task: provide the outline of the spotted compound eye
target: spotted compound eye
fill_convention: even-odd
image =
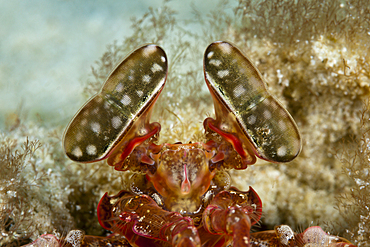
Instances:
[[[293,119],[277,100],[273,98],[267,90],[265,83],[261,75],[257,69],[247,57],[238,49],[232,45],[226,42],[214,42],[206,50],[204,58],[204,71],[207,85],[213,97],[215,106],[216,116],[215,124],[220,132],[233,133],[235,137],[240,139],[240,143],[244,145],[242,150],[250,150],[257,156],[263,159],[273,162],[288,162],[295,158],[299,153],[301,149],[301,138],[297,127]],[[238,143],[231,141],[238,152]],[[251,158],[247,163],[254,163],[255,159]],[[245,136],[247,141],[242,140]]]
[[[64,137],[64,145],[65,151],[68,157],[75,161],[84,162],[92,162],[106,158],[115,149],[126,139],[131,139],[144,136],[154,129],[149,123],[150,111],[151,107],[156,100],[164,86],[167,74],[167,60],[165,52],[158,46],[150,44],[140,47],[125,58],[113,71],[107,79],[99,93],[90,99],[79,111],[72,120],[66,130]],[[160,127],[155,126],[154,131],[151,136],[159,131]]]

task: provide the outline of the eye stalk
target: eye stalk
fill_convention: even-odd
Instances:
[[[160,127],[159,123],[149,123],[152,107],[157,99],[165,84],[168,69],[166,53],[158,46],[150,44],[139,48],[122,60],[109,76],[98,94],[91,98],[79,111],[74,117],[66,129],[64,136],[64,148],[67,155],[70,159],[80,162],[93,162],[104,159],[111,155],[111,165],[122,162],[132,151],[137,146],[160,131]]]
[[[247,57],[238,49],[229,43],[222,41],[212,43],[206,50],[204,57],[204,73],[206,82],[213,98],[215,109],[216,119],[207,118],[204,123],[205,127],[217,133],[230,142],[242,158],[243,162],[243,167],[256,162],[254,155],[262,159],[272,162],[288,162],[292,160],[300,153],[301,147],[301,137],[299,131],[295,122],[288,112],[266,89],[266,84],[259,71]]]

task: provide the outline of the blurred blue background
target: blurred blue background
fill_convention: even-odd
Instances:
[[[84,1],[72,1],[68,0],[50,1],[46,0],[26,1],[17,0],[13,1],[0,0],[0,95],[0,128],[3,130],[5,121],[11,113],[15,113],[23,120],[37,120],[44,124],[53,126],[61,122],[65,123],[85,100],[81,97],[83,86],[91,72],[91,67],[102,55],[106,50],[106,46],[116,40],[120,42],[125,37],[131,34],[130,27],[130,18],[134,16],[141,18],[150,6],[157,8],[162,5],[162,0]],[[173,1],[168,4],[178,12],[177,18],[189,18],[191,11],[191,1]],[[197,8],[206,10],[212,1],[207,0],[196,4]]]

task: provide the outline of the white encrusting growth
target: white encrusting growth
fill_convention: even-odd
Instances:
[[[96,122],[93,122],[89,125],[91,126],[91,130],[95,133],[100,133],[101,128],[100,124]]]
[[[97,150],[96,146],[92,145],[88,145],[86,148],[86,151],[88,155],[96,155]]]
[[[143,94],[143,91],[139,90],[136,91],[136,92],[140,98]]]
[[[240,84],[234,88],[233,93],[235,97],[240,97],[244,92],[245,94],[246,89],[244,88],[242,84]]]
[[[116,116],[114,118],[113,116],[111,123],[112,121],[112,124],[113,128],[117,129],[121,126],[122,122],[123,121],[119,118],[121,117]]]
[[[160,71],[164,70],[163,69],[161,66],[156,63],[154,63],[151,69],[152,72],[154,73]]]
[[[151,79],[149,75],[144,75],[142,81],[143,79],[143,82],[149,83]]]
[[[76,157],[81,157],[83,154],[80,148],[79,147],[75,147],[77,148],[74,148],[72,152],[71,151],[72,155],[74,155]]]
[[[214,52],[212,51],[207,54],[207,58],[209,59],[213,56]]]
[[[221,78],[222,78],[229,75],[229,71],[227,70],[221,70],[217,72],[218,77]]]
[[[131,75],[129,76],[128,77],[128,78],[130,81],[134,81],[134,77]]]
[[[277,155],[280,156],[280,157],[285,155],[287,151],[286,147],[284,146],[282,146],[278,148],[277,151]]]
[[[292,230],[289,226],[285,225],[280,225],[282,226],[277,227],[275,231],[277,231],[279,238],[280,242],[284,245],[288,245],[290,240],[293,239],[294,239],[294,234]]]
[[[126,94],[122,97],[121,102],[122,104],[126,106],[130,104],[131,102],[131,98]]]
[[[209,64],[214,65],[218,67],[221,63],[221,61],[217,59],[211,59],[209,62]]]

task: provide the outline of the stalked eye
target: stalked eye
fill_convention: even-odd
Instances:
[[[110,155],[118,146],[127,147],[132,150],[136,143],[129,145],[131,140],[140,139],[138,142],[142,141],[160,131],[160,124],[149,124],[150,112],[154,103],[159,95],[164,86],[167,74],[167,58],[165,53],[160,47],[151,44],[140,47],[125,58],[112,72],[107,79],[99,93],[90,99],[78,112],[74,117],[65,131],[64,140],[64,145],[65,151],[68,157],[75,161],[84,162],[92,162],[103,159]]]
[[[206,82],[214,100],[216,115],[216,120],[211,119],[205,122],[209,127],[222,135],[232,143],[238,152],[249,164],[254,163],[255,159],[249,158],[254,154],[263,159],[273,162],[288,162],[295,158],[299,153],[301,149],[301,138],[297,126],[293,119],[287,111],[266,89],[266,85],[261,75],[257,69],[247,57],[238,49],[232,45],[226,42],[214,42],[206,50],[204,58],[204,70]],[[228,134],[232,133],[232,139]]]

